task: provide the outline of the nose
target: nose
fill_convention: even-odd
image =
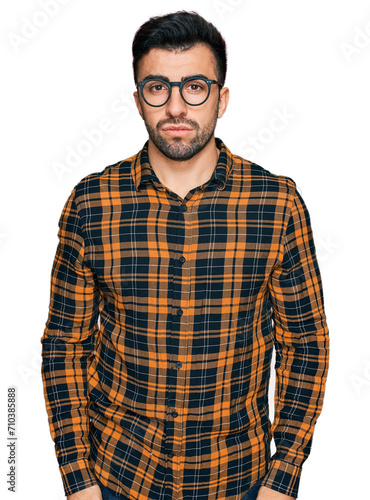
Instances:
[[[183,115],[187,113],[187,106],[181,95],[179,86],[173,86],[171,91],[171,95],[165,106],[166,106],[166,113],[172,116],[176,116]]]

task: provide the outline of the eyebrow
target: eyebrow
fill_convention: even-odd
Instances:
[[[166,82],[170,82],[169,78],[163,75],[157,74],[150,74],[143,78],[143,81],[148,80],[154,80],[158,79],[163,80]],[[193,75],[184,76],[181,78],[181,82],[189,78],[206,78],[207,80],[210,78],[203,74],[191,74]]]

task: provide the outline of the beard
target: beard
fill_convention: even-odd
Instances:
[[[171,118],[158,122],[155,128],[151,127],[148,123],[144,114],[143,116],[144,122],[150,138],[154,144],[163,155],[172,160],[179,161],[186,161],[191,159],[206,147],[214,135],[218,116],[218,104],[216,111],[211,121],[201,129],[197,122],[180,117],[176,118]],[[165,125],[186,125],[190,126],[196,131],[196,135],[192,140],[184,141],[182,137],[175,137],[170,140],[165,139],[160,132],[161,127]]]

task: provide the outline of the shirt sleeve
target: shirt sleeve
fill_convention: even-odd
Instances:
[[[310,453],[315,423],[322,409],[328,367],[329,351],[329,339],[324,309],[322,287],[308,211],[300,194],[294,188],[294,198],[283,241],[281,259],[271,274],[269,282],[269,290],[274,314],[276,363],[275,414],[270,433],[276,443],[276,452],[271,459],[268,472],[263,480],[262,485],[287,495],[297,497],[302,465]]]
[[[74,190],[65,205],[59,221],[58,244],[51,275],[51,289],[49,313],[42,339],[42,372],[45,400],[51,434],[54,444],[66,495],[74,493],[97,483],[89,464],[89,453],[90,449],[88,437],[89,427],[87,383],[87,369],[93,355],[98,329],[97,325],[99,296],[93,273],[84,262],[84,241],[74,197]]]

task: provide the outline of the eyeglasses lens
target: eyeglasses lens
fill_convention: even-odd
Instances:
[[[196,79],[186,81],[182,88],[182,96],[185,101],[186,102],[191,105],[198,105],[203,103],[208,98],[208,85],[205,81]],[[167,86],[163,81],[150,80],[143,86],[143,94],[146,101],[153,106],[158,106],[163,105],[167,100],[170,92],[168,84]]]

